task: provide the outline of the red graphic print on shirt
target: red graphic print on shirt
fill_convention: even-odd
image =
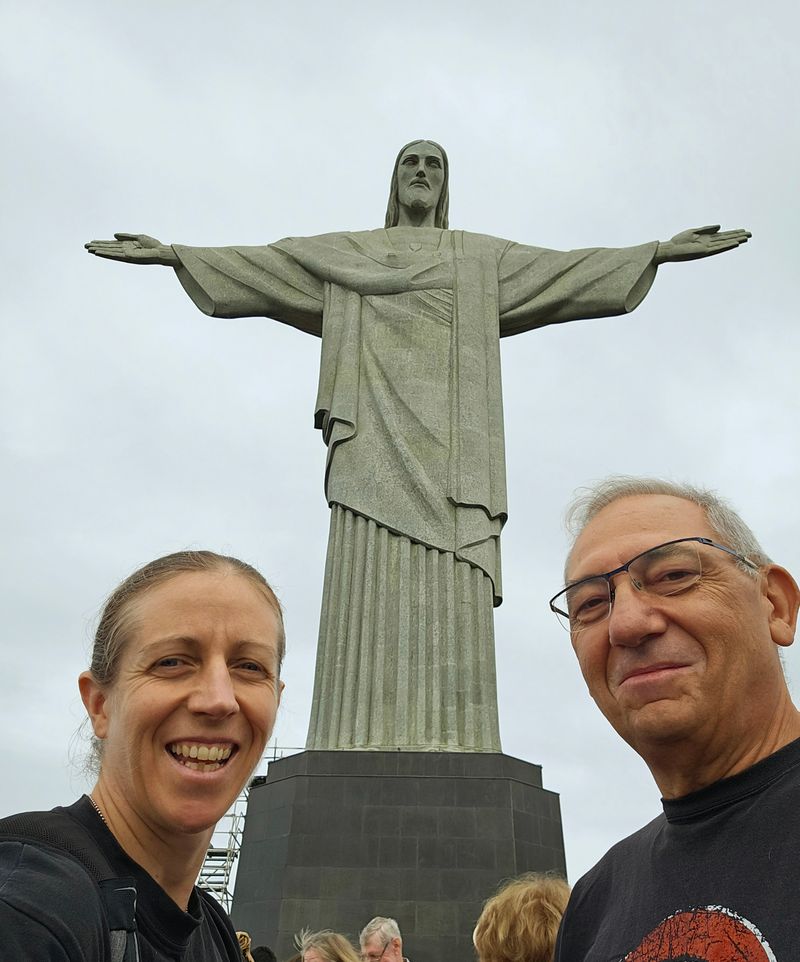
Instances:
[[[710,906],[681,912],[667,918],[648,934],[637,948],[624,957],[623,962],[777,962],[767,942],[755,926],[732,911],[718,906]]]

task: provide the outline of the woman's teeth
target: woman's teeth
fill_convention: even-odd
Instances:
[[[222,767],[230,757],[233,749],[231,745],[217,745],[182,743],[174,743],[169,746],[169,750],[179,763],[194,771],[213,772]]]

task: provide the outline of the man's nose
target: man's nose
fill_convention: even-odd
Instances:
[[[239,705],[229,668],[226,663],[214,663],[198,673],[195,688],[189,699],[188,708],[198,714],[208,715],[215,718],[224,718],[239,712]]]
[[[641,644],[653,636],[661,633],[666,629],[667,623],[665,616],[654,603],[654,599],[645,592],[635,588],[627,574],[623,572],[618,578],[613,602],[608,619],[609,644],[613,645],[634,647]]]

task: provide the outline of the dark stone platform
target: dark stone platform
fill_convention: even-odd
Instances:
[[[234,927],[250,932],[254,945],[268,944],[282,960],[293,954],[293,935],[302,928],[332,928],[355,940],[360,929],[375,915],[397,918],[404,940],[404,953],[415,962],[474,959],[471,934],[483,902],[502,880],[525,871],[566,872],[558,795],[542,788],[541,767],[501,754],[406,752],[308,751],[270,763],[267,778],[250,790],[232,911]]]

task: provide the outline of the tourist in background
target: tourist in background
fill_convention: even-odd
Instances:
[[[302,962],[359,962],[359,958],[353,946],[345,936],[328,930],[313,932],[303,930],[296,939],[296,943],[299,948]]]
[[[278,962],[275,954],[271,948],[267,946],[257,946],[250,949],[253,961],[254,962]],[[298,957],[297,962],[302,962]]]
[[[362,962],[408,962],[403,955],[403,944],[398,924],[393,918],[375,917],[361,931],[359,938]]]
[[[245,962],[255,962],[250,950],[252,942],[250,935],[244,931],[237,931],[236,933],[241,952],[242,958]]]
[[[504,883],[495,895],[486,901],[473,934],[473,938],[479,962],[552,962],[559,925],[570,895],[570,890],[565,880],[556,876],[527,873]]]

